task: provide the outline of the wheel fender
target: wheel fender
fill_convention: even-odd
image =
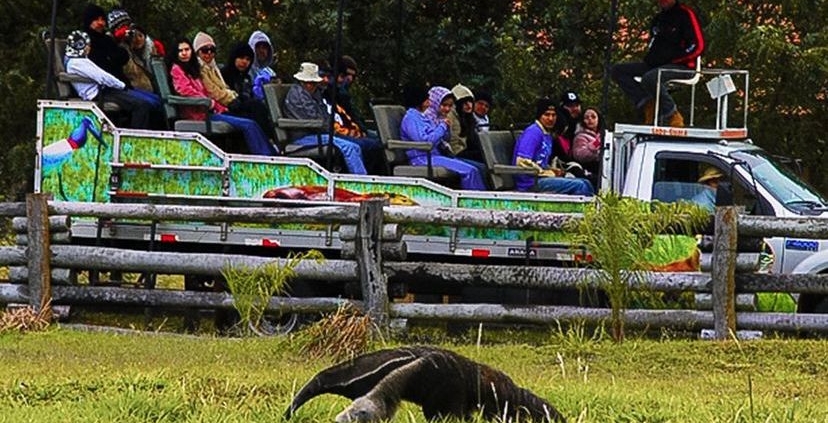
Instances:
[[[809,257],[798,264],[791,273],[796,274],[818,274],[828,272],[828,251],[821,251]],[[828,296],[821,294],[813,294],[803,293],[798,297],[797,311],[800,313],[828,313]]]
[[[816,253],[801,262],[792,270],[791,274],[815,274],[828,272],[828,250],[824,250]]]

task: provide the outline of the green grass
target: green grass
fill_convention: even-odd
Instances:
[[[517,382],[549,400],[574,422],[828,422],[828,341],[775,339],[746,342],[717,342],[667,339],[663,340],[630,339],[621,345],[611,344],[604,335],[577,328],[568,330],[548,330],[532,336],[517,330],[484,330],[482,347],[474,347],[475,332],[454,339],[431,333],[410,335],[411,343],[428,340],[503,370]],[[0,422],[278,422],[293,393],[317,371],[331,364],[330,360],[312,360],[301,356],[299,343],[293,338],[236,339],[161,335],[120,335],[55,329],[41,333],[0,335]],[[332,395],[316,398],[301,408],[292,422],[329,422],[349,401]],[[398,412],[396,422],[424,422],[421,412],[409,403]]]

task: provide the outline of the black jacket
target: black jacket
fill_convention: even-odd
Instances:
[[[644,59],[649,66],[656,67],[671,63],[684,64],[691,68],[695,68],[695,60],[704,51],[704,40],[700,24],[694,11],[686,5],[677,2],[674,6],[667,10],[663,10],[654,17],[651,24],[651,36],[649,50]]]
[[[117,44],[113,38],[106,34],[97,32],[92,30],[87,30],[90,40],[91,49],[88,58],[102,69],[114,76],[130,87],[130,84],[123,71],[123,67],[130,59],[129,52]]]

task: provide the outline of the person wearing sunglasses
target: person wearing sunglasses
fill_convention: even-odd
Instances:
[[[259,155],[276,156],[278,152],[257,123],[249,119],[230,115],[227,113],[227,107],[212,99],[209,114],[207,108],[200,106],[178,106],[179,115],[184,119],[195,120],[207,120],[225,122],[242,132],[247,146],[247,153]],[[192,42],[187,38],[181,37],[176,43],[177,48],[169,53],[170,74],[173,88],[178,95],[190,97],[209,97],[201,76],[201,66],[195,55]]]
[[[193,48],[195,49],[200,67],[200,74],[205,88],[212,99],[228,109],[226,113],[230,115],[253,120],[264,132],[268,138],[273,138],[275,134],[275,129],[269,118],[265,103],[256,99],[245,99],[239,96],[239,93],[228,86],[216,62],[217,47],[212,37],[204,32],[198,32],[193,41]]]

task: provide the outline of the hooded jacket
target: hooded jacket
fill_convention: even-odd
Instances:
[[[236,44],[232,50],[227,61],[221,71],[221,74],[228,87],[236,92],[243,102],[253,98],[253,80],[248,72],[249,68],[242,72],[237,69],[235,63],[236,58],[244,56],[252,58],[256,55],[246,42],[243,41]]]
[[[196,53],[200,66],[200,75],[202,82],[210,97],[224,106],[228,106],[232,102],[238,97],[237,93],[228,87],[222,76],[215,59],[215,55],[209,63],[206,62]],[[194,39],[193,47],[196,52],[201,48],[207,46],[216,47],[212,37],[200,31]]]
[[[433,86],[428,92],[430,103],[429,107],[424,114],[436,122],[442,121],[446,118],[445,116],[441,117],[439,109],[442,102],[445,97],[452,94],[449,89],[441,86]]]
[[[247,43],[254,52],[253,62],[249,71],[251,78],[255,79],[261,71],[270,75],[271,79],[276,79],[276,72],[270,67],[275,64],[275,59],[273,46],[268,36],[264,32],[257,30],[252,33]],[[263,42],[267,44],[269,48],[268,56],[265,61],[259,61],[255,55],[256,44]]]

